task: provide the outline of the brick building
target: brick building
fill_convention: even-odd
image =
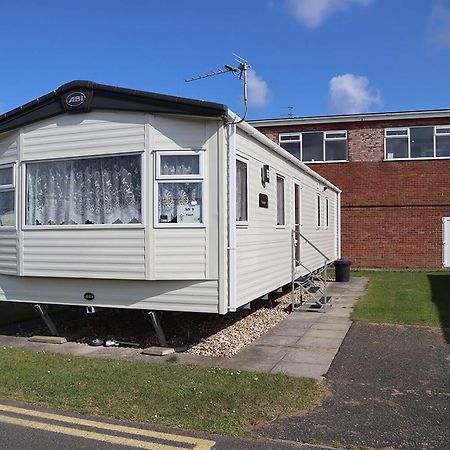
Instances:
[[[450,221],[442,220],[450,215],[450,110],[424,111],[275,119],[252,121],[252,125],[342,189],[342,256],[352,260],[355,268],[439,268],[450,265],[450,241],[445,245],[443,236],[445,227],[450,233]]]

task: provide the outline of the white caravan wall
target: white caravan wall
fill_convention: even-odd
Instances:
[[[15,131],[12,132],[0,134],[0,164],[2,164],[17,161],[17,150],[18,146],[19,132]]]
[[[155,244],[150,248],[151,256],[150,279],[218,279],[218,211],[219,207],[218,190],[218,181],[219,177],[218,158],[219,152],[217,134],[221,122],[198,118],[180,117],[157,115],[150,118],[149,145],[153,153],[159,151],[204,150],[204,158],[203,208],[205,227],[190,228],[176,227],[162,227],[150,228],[149,241]],[[150,183],[149,190],[153,194],[154,184]],[[150,177],[154,180],[154,171]],[[154,157],[150,158],[154,165]]]
[[[50,304],[59,304],[123,308],[146,309],[173,311],[184,311],[218,313],[218,281],[148,281],[80,279],[0,276],[0,302],[7,301]],[[92,293],[96,296],[93,301],[88,302],[83,298],[86,292]]]
[[[0,226],[0,273],[15,275],[17,272],[17,259],[18,255],[17,248],[17,230],[10,228],[6,229]],[[15,131],[12,132],[0,134],[0,164],[11,163],[17,161],[17,152],[19,136],[19,132]]]
[[[144,151],[145,145],[144,122],[144,113],[112,112],[93,112],[82,114],[67,114],[33,124],[25,128],[23,132],[23,139],[22,160],[36,160],[80,156],[85,156],[122,153],[138,151]]]
[[[144,229],[73,229],[65,230],[60,228],[53,230],[27,230],[23,235],[23,275],[84,278],[112,278],[145,279],[144,240]]]
[[[237,143],[237,155],[246,160],[248,164],[249,203],[248,226],[237,226],[237,305],[242,305],[291,281],[291,231],[293,227],[293,178],[301,182],[301,232],[333,260],[337,257],[336,221],[337,193],[329,188],[324,192],[322,184],[299,168],[242,131],[238,128]],[[277,226],[276,203],[276,174],[285,176],[285,203],[286,225],[282,227]],[[330,220],[328,230],[324,226],[317,230],[315,201],[318,193],[324,197],[328,197],[330,202]],[[313,271],[324,263],[323,257],[303,241],[301,247],[302,263]],[[270,165],[270,182],[264,187],[261,182],[261,169],[264,163]],[[259,193],[267,194],[269,198],[269,208],[259,208]],[[298,274],[305,273],[305,269],[299,269]]]

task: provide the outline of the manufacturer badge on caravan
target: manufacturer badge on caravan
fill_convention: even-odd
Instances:
[[[86,100],[86,96],[84,93],[80,92],[73,92],[66,97],[66,104],[71,107],[77,107],[83,104]]]

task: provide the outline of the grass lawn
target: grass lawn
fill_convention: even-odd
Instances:
[[[48,353],[35,353],[12,348],[0,348],[0,399],[18,400],[41,405],[126,420],[130,420],[231,435],[243,435],[250,426],[315,406],[321,394],[321,387],[312,379],[291,377],[280,374],[276,375],[181,365],[174,363],[156,364],[77,357]]]
[[[410,324],[432,326],[450,327],[450,272],[443,271],[433,272],[356,272],[352,275],[369,277],[370,281],[367,293],[358,303],[354,310],[352,320],[358,320],[385,323]]]

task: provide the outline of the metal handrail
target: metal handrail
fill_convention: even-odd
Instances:
[[[291,247],[292,265],[291,269],[292,279],[291,299],[293,309],[295,302],[295,278],[297,266],[297,263],[305,269],[312,274],[313,272],[306,266],[296,259],[295,254],[296,236],[297,234],[316,250],[321,256],[325,259],[323,268],[324,274],[324,293],[325,303],[327,300],[327,267],[331,260],[328,256],[324,253],[313,243],[307,238],[299,231],[293,229],[291,236],[292,240]]]
[[[324,253],[313,243],[300,232],[293,230],[294,232],[299,234],[299,236],[305,240],[308,243],[319,253],[328,261],[328,262],[332,260]]]

